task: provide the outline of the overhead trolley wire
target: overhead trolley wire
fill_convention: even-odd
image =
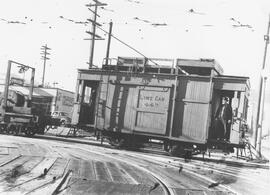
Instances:
[[[112,34],[111,35],[112,37],[118,41],[134,51],[142,56],[153,63],[155,64],[153,65],[159,66],[159,64],[158,64],[152,60],[150,59],[142,53],[133,47],[121,40]],[[108,32],[99,26],[96,27],[98,28],[107,34],[109,34],[109,32]]]

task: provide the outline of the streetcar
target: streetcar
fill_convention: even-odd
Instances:
[[[101,136],[106,138],[114,145],[130,147],[139,147],[144,144],[156,140],[161,143],[165,151],[181,155],[198,152],[203,153],[210,149],[216,149],[228,152],[233,152],[234,148],[243,148],[245,144],[244,137],[247,115],[250,86],[248,77],[224,75],[222,68],[215,59],[200,59],[196,60],[188,59],[168,59],[148,58],[119,57],[115,59],[107,59],[101,68],[78,69],[78,73],[72,119],[72,125],[91,127]],[[217,139],[218,130],[215,126],[215,115],[221,103],[223,97],[227,97],[232,110],[232,120],[229,130],[229,140]]]

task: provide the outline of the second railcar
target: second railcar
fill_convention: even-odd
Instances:
[[[0,133],[5,132],[5,133],[14,134],[24,133],[30,136],[35,134],[37,130],[38,126],[38,117],[33,113],[32,104],[31,106],[32,100],[34,81],[35,69],[29,66],[16,62],[9,60],[7,69],[4,93],[0,95]],[[19,68],[21,72],[26,72],[29,68],[31,71],[31,78],[29,88],[29,94],[26,98],[21,92],[9,89],[10,85],[10,81],[11,69],[13,63]]]

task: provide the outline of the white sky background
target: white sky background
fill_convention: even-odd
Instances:
[[[102,2],[107,3],[106,10],[99,9],[98,14],[102,17],[98,18],[98,22],[103,23],[103,29],[108,30],[108,21],[113,20],[113,34],[122,40],[134,47],[148,57],[169,58],[215,58],[225,70],[225,74],[247,76],[251,77],[251,85],[253,89],[258,89],[259,74],[261,70],[264,48],[263,36],[267,29],[268,15],[270,11],[270,0],[264,0],[172,0],[168,1],[162,0],[103,0]],[[43,62],[40,54],[42,45],[47,44],[52,50],[47,66],[45,81],[50,83],[59,82],[58,87],[63,87],[70,90],[74,90],[77,73],[77,68],[88,68],[86,63],[89,59],[90,41],[82,40],[91,36],[84,32],[90,29],[90,25],[77,24],[60,18],[60,16],[77,21],[86,21],[87,18],[91,18],[91,13],[85,6],[90,0],[11,0],[0,0],[1,4],[0,9],[0,73],[5,73],[8,58],[37,68],[35,82],[41,82]],[[124,56],[141,56],[112,38],[111,51],[111,57]],[[107,40],[95,42],[94,64],[101,65],[102,60],[105,56]],[[229,18],[234,18],[242,23],[251,25],[252,29],[245,27],[235,28],[231,25],[238,24]],[[165,23],[168,25],[155,27],[148,23],[134,19],[135,17],[155,23]],[[27,24],[10,24],[3,20],[23,22]],[[107,38],[102,31],[97,30],[97,34]],[[201,14],[190,13],[190,8]],[[268,61],[268,73],[269,71],[269,59]]]

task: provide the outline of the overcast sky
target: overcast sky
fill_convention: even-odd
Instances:
[[[161,58],[214,58],[221,64],[226,74],[233,75],[250,76],[253,90],[258,88],[259,75],[262,65],[264,46],[263,37],[266,33],[270,7],[270,0],[172,0],[168,1],[162,0],[104,0],[108,5],[98,10],[99,15],[98,22],[102,24],[104,29],[108,30],[108,23],[113,20],[113,34],[117,37],[135,48],[148,57]],[[63,87],[70,90],[74,90],[77,73],[77,68],[88,68],[90,41],[82,40],[90,36],[84,32],[90,29],[90,24],[82,24],[92,15],[85,5],[93,1],[83,0],[10,0],[1,2],[0,11],[0,72],[5,73],[8,58],[33,66],[37,69],[36,82],[41,82],[43,64],[40,53],[41,46],[47,44],[51,49],[50,59],[47,63],[46,82],[59,82],[58,87]],[[98,29],[96,33],[105,38],[105,41],[96,41],[94,59],[94,64],[100,66],[105,55],[107,35]],[[124,56],[133,56],[140,57],[140,55],[113,39],[111,47],[111,57]],[[269,73],[269,59],[267,63]]]

